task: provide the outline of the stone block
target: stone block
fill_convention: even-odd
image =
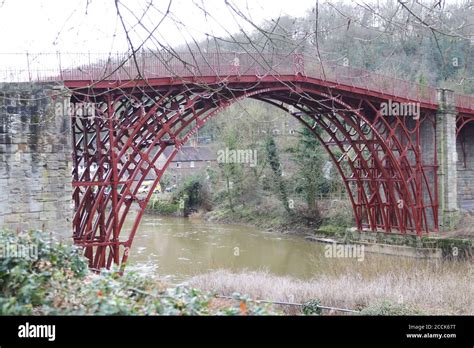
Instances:
[[[12,211],[12,213],[22,213],[28,211],[28,206],[20,202],[16,201],[15,202],[11,202],[10,206]]]
[[[32,200],[30,199],[31,201],[28,204],[28,211],[31,212],[41,212],[43,209],[43,205],[44,203]],[[39,220],[39,215],[38,218]]]
[[[21,213],[13,213],[14,212],[4,215],[4,223],[5,225],[9,225],[13,223],[20,223],[22,220]]]
[[[58,206],[59,204],[57,200],[53,201],[47,201],[42,203],[43,211],[47,212],[48,211],[57,211],[59,207]]]
[[[57,219],[57,212],[55,211],[41,211],[39,216],[39,220],[42,221],[56,221]]]
[[[28,222],[35,223],[39,221],[40,217],[40,213],[38,212],[28,212],[30,213],[26,213],[22,214],[22,221],[24,222]]]

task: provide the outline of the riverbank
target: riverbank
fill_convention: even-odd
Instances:
[[[437,315],[474,315],[474,273],[471,265],[467,263],[437,263],[421,265],[409,261],[399,265],[395,264],[388,270],[385,264],[374,264],[363,271],[348,266],[342,271],[331,270],[310,280],[301,280],[288,277],[276,276],[264,271],[236,273],[222,270],[196,276],[189,280],[190,286],[227,295],[234,293],[243,293],[254,299],[300,303],[317,298],[323,305],[358,310],[363,314],[412,315],[416,314]],[[288,314],[298,314],[298,308],[287,306],[280,307]]]
[[[311,224],[303,223],[297,220],[287,216],[268,213],[264,214],[256,214],[250,210],[234,211],[235,212],[225,209],[201,213],[197,213],[190,216],[190,218],[201,218],[207,221],[222,224],[237,224],[249,227],[252,227],[271,232],[275,232],[287,234],[299,235],[303,236],[314,232],[316,226]]]
[[[310,213],[305,205],[298,202],[293,202],[290,212],[283,209],[281,203],[272,196],[262,197],[259,202],[249,202],[248,204],[235,206],[231,209],[225,204],[216,204],[205,209],[199,206],[187,209],[183,208],[171,194],[164,194],[155,198],[149,204],[146,211],[148,214],[160,216],[199,218],[212,222],[223,224],[237,224],[254,227],[262,230],[301,235],[313,234],[318,228],[344,230],[354,224],[350,203],[343,200],[322,199],[318,204],[317,210],[319,215],[316,217]]]
[[[337,217],[346,216],[348,212],[338,212],[332,216],[326,211],[326,224],[322,225],[316,224],[310,220],[305,220],[298,216],[291,216],[283,213],[282,215],[277,214],[278,210],[260,208],[255,211],[249,208],[242,208],[234,210],[220,208],[209,211],[198,211],[191,214],[188,218],[193,220],[200,219],[210,222],[227,225],[240,225],[255,228],[269,232],[304,236],[308,241],[317,242],[321,241],[348,244],[358,244],[365,245],[367,252],[404,256],[427,258],[462,259],[467,260],[472,259],[474,252],[473,240],[459,235],[459,233],[446,233],[420,237],[410,234],[405,235],[393,233],[389,234],[381,232],[359,232],[352,228],[347,227],[348,222],[347,218],[341,222],[337,222]],[[165,204],[162,211],[151,210],[152,215],[176,217],[176,213],[166,214],[168,206]]]

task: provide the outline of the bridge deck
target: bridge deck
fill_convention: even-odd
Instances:
[[[139,52],[134,57],[128,54],[41,54],[26,58],[27,67],[8,68],[0,76],[0,81],[64,81],[67,86],[74,88],[88,87],[107,88],[134,86],[138,84],[153,86],[167,86],[184,82],[209,84],[226,82],[255,83],[261,81],[280,81],[289,82],[310,80],[319,84],[343,91],[398,101],[419,102],[424,108],[437,109],[437,88],[347,66],[331,65],[323,65],[313,58],[299,54],[272,54],[224,53],[200,53]],[[455,94],[455,101],[458,113],[474,115],[474,96]],[[26,59],[16,59],[22,63]]]

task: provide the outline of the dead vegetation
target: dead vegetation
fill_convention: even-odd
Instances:
[[[247,295],[251,298],[278,301],[285,301],[303,303],[311,299],[319,299],[322,305],[356,309],[362,309],[381,301],[387,301],[394,304],[402,304],[416,312],[441,315],[474,315],[474,272],[472,264],[467,262],[431,262],[412,259],[404,260],[396,266],[388,257],[377,261],[368,263],[361,269],[354,263],[348,263],[343,260],[335,260],[334,266],[309,280],[303,280],[273,275],[265,271],[241,272],[235,273],[225,270],[220,270],[196,276],[190,280],[190,285],[205,290],[213,291],[223,295],[230,295],[236,292]]]

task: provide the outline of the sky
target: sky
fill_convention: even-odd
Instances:
[[[88,54],[116,52],[126,52],[131,47],[116,9],[114,0],[0,0],[0,82],[7,74],[20,77],[19,70],[24,71],[27,65],[33,70],[47,69],[45,67],[61,65],[62,69],[83,64]],[[315,6],[316,0],[118,0],[124,24],[129,31],[132,44],[135,49],[149,36],[149,32],[161,23],[154,32],[151,39],[146,40],[145,48],[157,49],[157,42],[164,45],[176,47],[186,42],[199,41],[206,38],[206,34],[222,37],[226,37],[243,29],[250,33],[253,29],[250,21],[261,24],[283,15],[288,15],[296,17],[304,15]],[[351,0],[319,0],[321,6],[326,2],[351,2]],[[231,5],[251,21],[245,20],[230,9]],[[361,3],[375,3],[381,0],[356,0]],[[163,16],[170,4],[169,15],[162,21]],[[60,59],[54,56],[57,51],[62,53]],[[78,53],[78,55],[65,55],[65,53]],[[41,55],[41,53],[52,53],[52,55]]]
[[[114,52],[127,52],[130,47],[120,18],[117,14],[114,0],[0,0],[0,80],[8,81],[14,76],[24,80],[27,68],[48,75],[55,74],[58,65],[65,68],[83,63],[87,55]],[[206,34],[225,37],[242,29],[250,32],[253,28],[250,23],[239,17],[225,5],[225,0],[170,0],[150,0],[120,0],[119,5],[124,24],[127,28],[134,48],[141,44],[158,23],[161,23],[153,33],[153,37],[145,42],[145,47],[157,49],[157,41],[168,46],[175,46],[194,40],[198,41],[206,38]],[[232,6],[242,11],[244,16],[259,24],[283,15],[302,16],[315,5],[315,0],[228,0]],[[165,19],[161,21],[168,7],[169,12]],[[57,57],[56,52],[62,52],[61,57]],[[79,53],[76,55],[68,55],[64,53]],[[50,67],[54,67],[52,71],[47,71]]]
[[[31,53],[48,52],[105,52],[126,50],[128,45],[122,25],[116,13],[114,0],[5,0],[0,8],[0,53],[15,53],[27,51]],[[239,30],[238,22],[248,30],[251,26],[242,19],[236,19],[225,5],[223,0],[172,0],[168,19],[164,21],[154,34],[161,40],[174,44],[184,43],[191,35],[197,39],[203,39],[206,33],[225,36],[226,31],[235,32]],[[294,16],[301,16],[314,5],[315,0],[229,0],[257,23],[286,14]],[[138,42],[147,35],[143,29],[135,25],[140,18],[149,30],[156,26],[168,6],[169,0],[154,0],[145,17],[141,17],[150,0],[121,0],[120,7],[126,26],[134,33],[133,41]],[[209,16],[205,16],[199,6],[209,12]]]

